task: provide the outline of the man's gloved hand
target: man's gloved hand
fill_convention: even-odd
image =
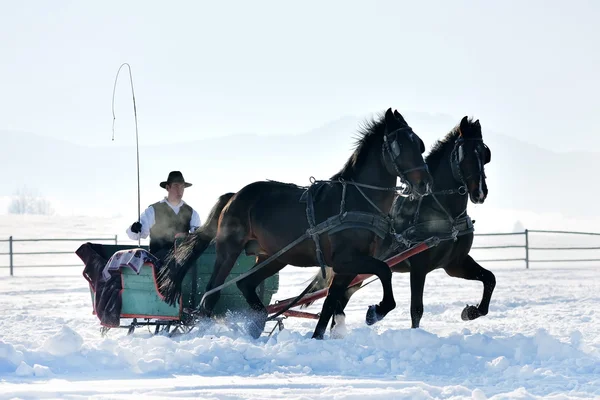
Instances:
[[[140,233],[142,228],[142,226],[140,222],[134,222],[131,227],[131,231],[134,233]]]

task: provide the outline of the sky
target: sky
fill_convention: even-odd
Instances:
[[[137,106],[139,142],[146,145],[179,142],[241,133],[286,135],[303,133],[346,116],[368,115],[393,107],[399,110],[448,115],[457,120],[468,114],[481,120],[483,126],[556,151],[589,150],[599,146],[597,111],[600,107],[600,27],[600,3],[589,1],[418,2],[396,1],[213,2],[104,1],[95,3],[71,1],[2,2],[0,17],[0,53],[3,61],[0,65],[0,131],[30,132],[90,146],[135,145],[135,128],[128,70],[122,69],[115,96],[115,139],[112,143],[112,96],[116,72],[124,61],[131,65]]]
[[[433,1],[421,2],[397,1],[214,2],[107,1],[101,2],[55,1],[3,2],[0,11],[0,156],[7,132],[25,132],[92,147],[128,146],[132,154],[119,162],[121,173],[107,177],[126,186],[128,195],[114,213],[137,214],[137,199],[134,114],[128,68],[121,69],[114,98],[116,120],[113,140],[113,89],[117,72],[124,62],[131,66],[136,102],[140,147],[172,144],[240,134],[297,135],[319,129],[326,132],[372,116],[391,107],[411,116],[409,122],[429,147],[465,115],[479,119],[490,143],[495,132],[556,152],[592,152],[587,158],[569,154],[568,160],[590,159],[600,148],[598,113],[600,106],[600,3],[591,1],[534,1],[520,2]],[[147,205],[163,197],[156,182],[164,180],[170,170],[179,169],[198,186],[184,197],[206,215],[217,195],[257,179],[293,180],[305,184],[309,176],[323,176],[335,172],[325,163],[348,158],[353,130],[346,141],[306,169],[291,164],[273,171],[279,150],[247,148],[258,155],[240,177],[232,147],[220,147],[220,154],[208,154],[208,144],[197,145],[197,156],[181,158],[170,149],[160,158],[146,156],[143,148],[140,163],[142,204]],[[500,180],[509,179],[556,187],[554,176],[544,184],[530,171],[547,168],[531,149],[530,167],[513,176],[504,169],[508,158],[525,154],[517,148],[494,152],[494,165],[489,168],[490,201],[480,208],[491,214],[494,201],[518,197],[502,189]],[[74,189],[85,199],[102,198],[106,193],[95,186],[79,186],[69,166],[53,189],[40,191],[58,207],[71,210]],[[23,158],[56,166],[63,156],[28,153]],[[207,179],[206,164],[217,156],[219,173]],[[17,187],[3,187],[0,213]],[[31,172],[16,171],[25,185],[31,182]],[[315,144],[307,143],[293,149],[298,155]],[[534,189],[518,196],[536,198]],[[535,200],[528,211],[540,212]],[[39,175],[57,168],[39,168]],[[589,213],[596,218],[596,208],[589,207]],[[444,125],[444,131],[428,132]],[[568,207],[556,211],[568,215]],[[230,182],[232,174],[240,181]]]

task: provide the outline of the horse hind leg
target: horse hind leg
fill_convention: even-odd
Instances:
[[[217,236],[215,245],[216,249],[216,256],[212,274],[206,287],[207,292],[223,284],[230,273],[244,247],[245,241],[245,236],[241,230],[234,230],[228,229],[226,235],[222,235]],[[217,291],[205,297],[200,305],[201,312],[206,316],[211,315],[220,297],[220,291]]]
[[[480,280],[483,284],[483,293],[481,301],[478,306],[468,305],[464,308],[461,314],[461,318],[465,321],[472,320],[488,314],[490,301],[496,284],[495,275],[490,271],[480,266],[471,256],[467,255],[462,264],[456,264],[445,268],[448,275],[469,280]]]
[[[277,260],[274,260],[264,265],[254,273],[237,282],[237,286],[245,298],[250,307],[250,321],[247,326],[247,331],[255,340],[261,335],[265,327],[268,315],[266,308],[257,294],[256,289],[261,282],[277,273],[287,265]],[[253,268],[257,265],[265,261],[269,257],[261,255],[257,257],[257,262]]]

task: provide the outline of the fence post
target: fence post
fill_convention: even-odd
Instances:
[[[529,238],[528,229],[525,229],[525,251],[526,249],[525,257],[526,269],[529,269]]]
[[[9,264],[10,272],[10,276],[13,276],[13,238],[11,235],[9,238],[9,260],[10,258]]]
[[[119,244],[118,243],[117,234],[115,234],[115,240],[114,238],[115,242],[115,245]]]

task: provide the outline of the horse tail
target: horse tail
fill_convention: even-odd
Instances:
[[[313,287],[307,292],[305,296],[318,291],[322,289],[328,288],[333,280],[334,274],[332,267],[325,267],[325,273],[326,277],[324,279],[321,272],[319,268],[319,270],[308,285]],[[299,308],[306,308],[315,302],[314,301],[303,304]]]
[[[170,251],[164,259],[163,266],[157,277],[157,286],[160,294],[164,297],[164,301],[171,305],[175,303],[181,294],[182,288],[182,282],[189,269],[208,247],[216,236],[220,216],[222,211],[228,203],[235,193],[227,193],[220,196],[218,200],[211,210],[205,223],[191,234],[187,236],[181,244]]]

